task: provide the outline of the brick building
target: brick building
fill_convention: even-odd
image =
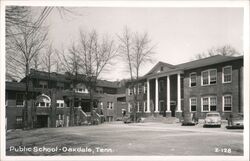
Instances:
[[[129,81],[126,86],[127,87],[126,94],[129,112],[132,107],[136,107],[138,117],[146,117],[153,114],[154,116],[161,115],[165,117],[182,117],[184,113],[197,113],[198,118],[204,118],[206,113],[212,111],[216,111],[220,112],[223,118],[227,118],[230,113],[243,113],[243,56],[233,57],[217,55],[210,57],[185,63],[177,65],[173,65],[162,62],[157,63],[148,73],[139,79],[138,96],[137,102],[134,101],[134,97],[136,89]]]
[[[131,107],[136,107],[137,117],[157,116],[170,117],[181,117],[186,113],[197,113],[198,118],[204,118],[206,113],[212,111],[218,111],[224,119],[231,113],[243,113],[243,56],[233,57],[216,55],[214,56],[181,64],[177,65],[173,65],[162,62],[157,63],[150,71],[139,79],[138,94],[138,102],[134,102],[135,88],[129,81],[116,82],[112,82],[104,80],[98,80],[94,98],[95,117],[99,122],[106,121],[114,121],[122,118],[124,110],[128,114],[132,114]],[[88,124],[90,117],[90,103],[89,92],[85,85],[84,76],[80,76],[74,87],[68,74],[48,73],[39,71],[31,70],[30,75],[28,110],[29,115],[28,118],[29,122],[33,123],[34,127],[47,127],[70,126],[69,117],[73,115],[74,121],[77,125]],[[15,82],[10,77],[6,83],[6,117],[7,129],[18,128],[22,128],[23,112],[24,106],[25,78],[19,82]]]
[[[75,86],[72,86],[71,76],[68,74],[49,73],[35,70],[31,70],[29,75],[30,79],[28,99],[28,123],[35,127],[47,127],[70,126],[70,116],[75,119],[71,120],[77,125],[85,124],[90,121],[90,98],[88,89],[87,89],[84,81],[84,76],[79,76],[75,83]],[[117,105],[121,96],[116,94],[123,92],[119,82],[112,82],[104,80],[98,80],[96,90],[94,96],[94,115],[97,121],[101,122],[105,120],[110,121],[116,120],[118,115],[117,114],[122,112],[123,109],[117,108]],[[23,112],[25,104],[24,98],[25,88],[25,78],[19,82],[13,81],[6,81],[6,129],[22,128],[23,122]],[[119,109],[122,111],[116,111]]]

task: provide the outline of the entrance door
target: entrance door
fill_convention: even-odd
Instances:
[[[175,115],[176,105],[171,105],[170,108],[171,112],[171,116],[174,117],[175,117]]]
[[[159,102],[160,108],[159,106],[160,110],[159,108],[160,114],[161,116],[162,114],[165,118],[166,114],[166,111],[165,113],[166,109],[164,105],[164,101],[162,100],[160,101]]]
[[[37,115],[37,128],[39,128],[48,127],[48,115]]]

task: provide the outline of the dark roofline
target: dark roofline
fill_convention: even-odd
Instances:
[[[160,61],[159,62],[155,64],[153,68],[148,72],[144,75],[150,75],[152,72],[153,71],[161,64],[163,64],[163,65],[168,67],[172,69],[173,69],[177,66],[171,64]]]
[[[221,63],[228,62],[236,60],[243,59],[244,57],[244,55],[234,57],[230,56],[215,55],[213,56],[207,57],[202,59],[196,60],[191,61],[183,63],[176,65],[175,66],[176,68],[171,69],[167,71],[161,73],[161,74],[163,73],[167,73],[174,72],[183,71],[196,68],[202,67],[210,65],[218,64]],[[197,62],[207,60],[215,57],[220,57],[220,58],[224,57],[224,59],[220,59],[222,60],[216,62],[212,62],[208,64],[201,64],[201,65],[185,67],[185,65],[187,65]],[[147,77],[156,75],[159,73],[153,74],[148,74],[148,73],[144,75],[139,78],[139,80],[147,79]],[[157,66],[160,62],[162,63],[161,61],[157,63],[151,70]]]
[[[70,78],[72,77],[68,74],[70,73],[60,74],[62,73],[51,72],[50,74],[50,78],[52,81],[56,81],[69,83],[71,82]],[[49,73],[45,71],[41,71],[33,69],[31,69],[30,74],[30,78],[33,79],[38,78],[36,79],[47,80],[49,79]],[[99,79],[98,81],[97,79],[97,87],[115,88],[119,88],[119,84],[117,82],[113,82],[105,80],[103,80]],[[77,78],[79,82],[79,83],[84,82],[84,80],[86,77],[86,75],[79,74],[79,77]],[[19,82],[24,82],[26,78],[24,78]]]
[[[176,65],[177,68],[175,68],[181,70],[185,70],[192,69],[202,67],[210,65],[212,65],[220,63],[232,61],[240,59],[243,59],[244,57],[243,55],[234,57],[230,56],[215,55],[213,56],[208,57],[201,59],[195,60],[183,63]],[[208,64],[202,64],[197,66],[189,67],[185,67],[185,65],[197,62],[202,61],[213,58],[215,57],[220,57],[220,58],[224,57],[225,60],[221,60],[217,62],[213,62]]]

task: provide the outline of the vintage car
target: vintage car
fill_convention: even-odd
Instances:
[[[183,117],[182,126],[192,126],[196,125],[196,123],[194,119],[193,118],[193,114],[191,113],[185,113]]]
[[[205,122],[204,123],[204,127],[210,126],[214,126],[221,127],[221,118],[220,113],[216,112],[210,112],[206,114]]]
[[[234,115],[231,119],[231,121],[229,117],[228,119],[228,126],[225,127],[228,129],[244,129],[244,123],[243,114],[236,114],[238,115]]]
[[[132,119],[128,116],[125,116],[123,119],[123,121],[125,124],[132,123]]]

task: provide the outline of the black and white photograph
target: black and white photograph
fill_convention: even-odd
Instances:
[[[85,1],[12,1],[4,0],[1,5],[1,53],[1,160],[50,160],[52,156],[56,160],[176,160],[230,160],[249,161],[249,2],[242,0],[238,2],[232,1],[213,1],[209,3],[205,1],[191,1],[171,3],[167,1],[156,2],[150,1],[125,2]]]

